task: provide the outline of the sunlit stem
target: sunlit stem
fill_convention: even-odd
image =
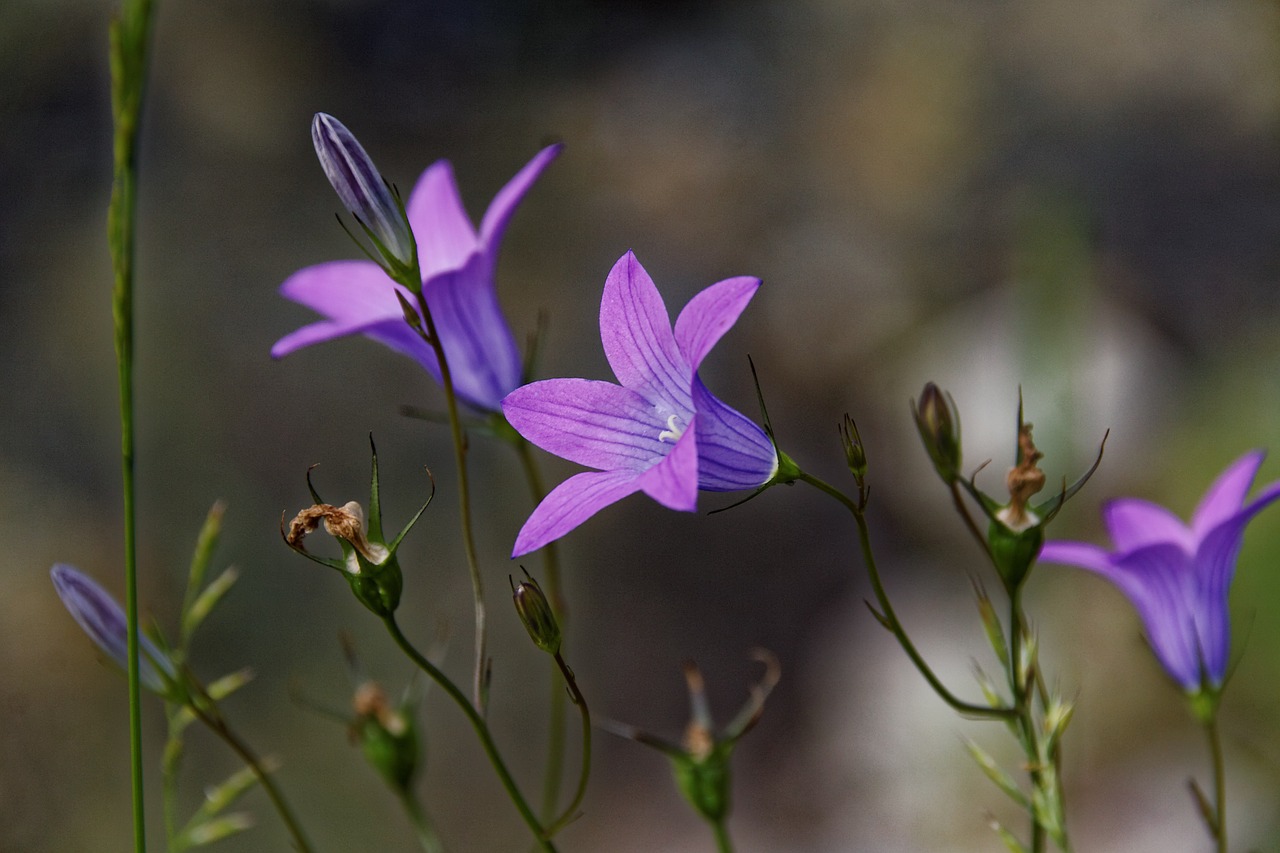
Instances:
[[[557,652],[554,656],[554,661],[563,677],[573,703],[579,710],[582,727],[582,758],[578,784],[571,802],[557,820],[548,827],[547,834],[552,836],[570,822],[576,818],[578,809],[584,799],[590,775],[592,742],[590,712],[586,702],[576,683],[575,675],[565,662],[561,654]]]
[[[300,853],[312,853],[313,849],[283,794],[252,749],[230,729],[224,718],[212,707],[203,707],[204,702],[197,700],[188,704],[195,716],[229,746],[255,775],[290,834],[295,848]]]
[[[1018,708],[994,707],[966,702],[957,697],[945,686],[928,665],[907,635],[898,618],[881,580],[871,543],[869,530],[862,506],[835,488],[820,479],[802,471],[797,478],[813,486],[842,504],[853,516],[857,527],[861,551],[884,624],[895,637],[922,676],[939,697],[957,712],[967,716],[978,718],[1012,720],[1019,716]]]
[[[472,726],[489,760],[505,790],[533,835],[539,849],[543,851],[556,851],[549,834],[531,809],[505,764],[483,716],[462,691],[437,667],[428,660],[402,633],[395,618],[392,614],[385,618],[384,622],[393,639],[405,654],[437,684],[441,687],[462,711]]]
[[[132,809],[135,853],[142,853],[146,850],[141,732],[137,590],[135,464],[133,377],[133,284],[134,280],[138,137],[149,53],[152,12],[152,0],[125,0],[119,18],[112,23],[109,36],[114,129],[113,144],[113,184],[108,213],[108,242],[112,260],[114,337],[119,380],[124,531],[125,597],[126,603]]]
[[[540,814],[544,822],[552,822],[555,818],[563,774],[565,741],[566,695],[560,684],[561,672],[553,660],[550,670],[547,755],[545,766]],[[561,587],[557,546],[553,541],[542,548],[543,577],[549,602],[563,634],[566,629],[567,611]],[[525,438],[511,429],[511,439],[521,463],[534,505],[538,505],[546,495],[541,473],[530,444]]]

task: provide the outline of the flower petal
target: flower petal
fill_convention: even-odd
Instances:
[[[703,359],[714,345],[733,325],[759,288],[761,281],[753,277],[734,277],[714,284],[694,296],[680,313],[674,328],[675,339],[691,368],[696,371]]]
[[[329,319],[341,322],[366,322],[393,317],[402,317],[403,313],[393,290],[396,286],[381,268],[370,261],[334,261],[305,268],[291,275],[280,287],[279,292],[285,298],[307,307]]]
[[[663,427],[652,404],[637,392],[606,382],[582,379],[551,379],[532,383],[512,391],[502,400],[502,411],[514,428],[538,447],[576,463],[603,470],[622,469],[640,472],[652,467],[672,450],[672,445],[658,439]]]
[[[1165,543],[1147,546],[1124,555],[1113,562],[1110,571],[1102,573],[1130,598],[1142,621],[1153,652],[1176,682],[1186,690],[1193,691],[1200,687],[1201,661],[1212,646],[1226,646],[1226,637],[1205,637],[1202,632],[1206,626],[1197,624],[1194,584],[1188,558],[1179,546]]]
[[[1060,540],[1051,540],[1044,543],[1038,558],[1040,562],[1075,566],[1106,575],[1111,571],[1111,555],[1102,548],[1088,543]]]
[[[513,558],[531,552],[566,534],[605,507],[639,490],[641,486],[637,472],[630,470],[599,472],[584,472],[571,477],[552,490],[535,509],[519,532],[512,553]]]
[[[493,198],[483,218],[480,229],[480,242],[485,245],[490,252],[495,252],[509,221],[517,206],[547,166],[560,154],[564,147],[561,142],[543,149],[530,160]]]
[[[639,482],[645,493],[666,507],[680,511],[695,511],[698,486],[698,456],[696,435],[698,422],[696,417],[686,425],[683,433],[669,453],[640,477]]]
[[[519,353],[512,334],[499,305],[488,259],[481,253],[476,253],[459,269],[438,274],[424,282],[423,292],[448,362],[455,387],[460,395],[481,408],[497,411],[504,396],[520,385],[522,370]]]
[[[693,390],[694,405],[696,410],[698,453],[698,488],[710,491],[735,491],[757,488],[772,479],[777,472],[778,459],[775,447],[761,428],[736,410],[726,405],[707,390],[699,377],[695,374]]]
[[[676,344],[666,307],[654,283],[632,252],[628,251],[613,267],[607,278],[600,310],[601,337],[606,356],[620,383],[666,406],[685,420],[692,414],[691,384],[692,370]]]
[[[424,281],[442,272],[459,268],[480,248],[478,237],[463,206],[451,164],[444,159],[433,164],[422,174],[409,197],[406,207],[406,213],[415,236]]]
[[[1151,544],[1164,541],[1178,544],[1189,554],[1194,553],[1195,541],[1188,527],[1176,516],[1163,507],[1141,499],[1124,498],[1110,501],[1103,508],[1104,520],[1118,552],[1128,551]]]
[[[1206,535],[1212,528],[1240,510],[1254,478],[1265,456],[1264,451],[1252,451],[1234,462],[1211,485],[1192,516],[1192,529],[1198,538]]]

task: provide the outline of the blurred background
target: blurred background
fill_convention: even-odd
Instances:
[[[340,726],[291,700],[290,686],[316,703],[343,708],[352,694],[337,635],[350,631],[370,673],[397,692],[413,671],[337,576],[288,552],[277,534],[280,515],[307,505],[306,467],[328,501],[367,500],[368,432],[378,438],[388,525],[399,528],[425,495],[431,466],[441,495],[405,546],[402,625],[421,645],[445,637],[448,672],[468,681],[471,620],[447,429],[401,416],[403,404],[437,409],[443,398],[414,362],[357,338],[270,360],[271,343],[313,317],[275,292],[295,268],[356,253],[332,217],[339,205],[313,158],[308,122],[318,109],[342,118],[401,189],[437,158],[451,159],[471,216],[546,142],[568,144],[516,213],[501,256],[499,295],[520,338],[548,315],[540,375],[610,378],[596,329],[600,290],[612,262],[633,248],[675,311],[702,287],[730,275],[760,275],[766,285],[702,368],[708,386],[748,414],[757,411],[746,355],[756,362],[782,447],[811,472],[845,482],[836,422],[852,412],[870,452],[874,534],[888,589],[921,650],[958,694],[976,697],[972,662],[993,668],[972,603],[971,575],[996,586],[927,464],[907,409],[928,379],[951,391],[962,412],[968,466],[995,460],[978,481],[997,494],[1011,457],[1019,386],[1052,484],[1082,473],[1111,429],[1100,473],[1054,523],[1053,535],[1103,543],[1098,506],[1110,495],[1142,495],[1187,516],[1214,475],[1247,449],[1271,445],[1280,429],[1280,12],[1269,2],[746,0],[719,3],[367,0],[161,2],[142,156],[137,380],[142,610],[172,634],[194,537],[215,498],[229,502],[216,568],[236,564],[243,579],[197,638],[194,669],[206,679],[249,664],[258,678],[225,707],[248,741],[284,762],[278,777],[322,850],[414,850],[412,830]],[[728,721],[759,674],[748,650],[773,649],[784,672],[760,725],[737,748],[732,831],[740,851],[982,851],[999,849],[989,819],[1024,825],[963,750],[969,736],[1015,767],[1003,728],[956,719],[862,606],[870,591],[846,514],[815,491],[798,486],[716,516],[673,514],[638,496],[605,510],[562,542],[572,621],[566,650],[594,712],[676,739],[689,715],[680,662],[700,663],[719,719]],[[111,179],[105,0],[7,0],[0,9],[0,525],[8,549],[0,575],[0,852],[126,850],[130,841],[125,681],[99,658],[54,596],[48,566],[69,561],[122,593],[119,440],[104,217]],[[1027,591],[1050,679],[1079,704],[1065,747],[1070,827],[1078,851],[1208,850],[1186,783],[1210,778],[1203,738],[1145,646],[1129,603],[1099,579],[1070,568],[1043,567]],[[1280,851],[1280,518],[1273,509],[1250,527],[1232,595],[1237,668],[1223,708],[1235,848]],[[509,448],[475,439],[473,485],[492,622],[493,725],[526,791],[537,791],[545,731],[546,667],[506,603],[509,545],[531,507]],[[561,835],[565,851],[704,851],[712,837],[679,798],[662,755],[600,732],[585,815]],[[429,748],[421,794],[454,853],[526,849],[526,834],[457,710],[434,690],[421,711]],[[186,811],[236,764],[223,747],[194,732],[183,784]],[[282,851],[288,843],[264,796],[246,799],[260,826],[215,850]],[[158,766],[164,719],[153,701],[144,718],[152,767]],[[154,846],[162,837],[156,772],[151,773]],[[576,469],[544,456],[554,481]],[[1259,481],[1280,478],[1272,457]]]

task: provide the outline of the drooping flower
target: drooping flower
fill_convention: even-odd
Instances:
[[[675,510],[694,511],[697,490],[726,491],[754,489],[772,481],[778,471],[779,457],[768,435],[757,425],[710,394],[697,375],[698,366],[715,343],[732,326],[760,285],[759,278],[735,277],[714,284],[693,297],[673,325],[657,287],[630,251],[614,265],[606,281],[600,312],[601,335],[605,353],[620,384],[573,378],[544,380],[516,389],[501,401],[506,418],[526,439],[551,453],[598,470],[580,473],[559,484],[535,509],[516,539],[513,556],[524,554],[562,536],[605,507],[639,490]]]
[[[1117,499],[1104,507],[1104,520],[1116,547],[1110,551],[1084,542],[1046,541],[1040,556],[1041,561],[1073,565],[1098,573],[1121,589],[1137,609],[1154,654],[1173,679],[1188,693],[1219,689],[1226,674],[1229,648],[1228,592],[1248,521],[1280,497],[1280,481],[1266,486],[1251,502],[1245,499],[1265,453],[1255,450],[1238,459],[1213,483],[1195,511],[1189,526],[1163,507],[1138,499]]]
[[[128,632],[126,615],[117,601],[95,581],[70,565],[58,563],[52,567],[51,577],[57,593],[72,616],[94,643],[123,670],[128,668]],[[152,691],[162,694],[167,692],[166,681],[174,681],[177,676],[171,660],[151,639],[139,633],[139,677],[142,684]]]
[[[479,410],[498,411],[502,397],[522,382],[521,356],[497,300],[495,273],[502,235],[518,204],[563,146],[556,144],[543,149],[495,196],[482,220],[478,233],[464,210],[450,162],[441,160],[425,170],[404,207],[416,242],[422,277],[422,290],[446,356],[457,393],[466,402]],[[277,359],[309,345],[359,333],[415,359],[439,382],[441,373],[433,350],[407,323],[396,289],[413,305],[414,297],[394,282],[377,263],[357,260],[328,262],[295,272],[279,288],[282,296],[322,314],[325,319],[289,333],[274,344],[270,354]]]

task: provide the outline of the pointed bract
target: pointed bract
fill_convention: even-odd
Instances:
[[[531,383],[508,394],[502,402],[503,414],[517,431],[544,450],[598,470],[574,475],[552,491],[532,513],[517,537],[513,557],[532,551],[567,533],[606,506],[640,490],[669,508],[690,511],[696,508],[696,490],[725,491],[755,489],[771,481],[778,469],[778,454],[762,428],[711,395],[696,373],[704,356],[737,319],[761,283],[755,278],[737,277],[714,284],[692,298],[673,325],[657,287],[630,251],[614,265],[607,279],[600,311],[600,328],[605,354],[620,384],[581,379],[554,379]]]
[[[494,197],[477,233],[463,208],[450,163],[440,160],[423,173],[404,207],[416,242],[425,298],[450,367],[457,395],[479,411],[498,411],[502,397],[518,386],[522,378],[520,352],[498,302],[495,277],[501,238],[516,207],[548,164],[562,151],[559,143],[543,149]],[[407,324],[397,290],[412,303],[414,296],[391,280],[384,270],[372,261],[338,261],[302,269],[284,282],[280,294],[323,315],[325,319],[280,338],[270,352],[277,359],[306,346],[359,333],[419,362],[439,382],[441,374],[432,348]]]
[[[1084,542],[1046,541],[1039,560],[1077,566],[1098,573],[1120,588],[1136,607],[1155,655],[1172,678],[1188,693],[1219,689],[1226,675],[1229,647],[1228,592],[1247,523],[1264,508],[1280,498],[1280,482],[1269,484],[1251,501],[1244,500],[1265,454],[1257,450],[1238,459],[1213,483],[1187,526],[1165,508],[1133,498],[1111,501],[1104,510],[1104,519],[1116,548],[1110,551]]]

